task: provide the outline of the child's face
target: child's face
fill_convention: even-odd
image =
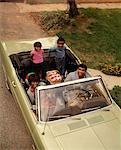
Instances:
[[[31,83],[31,87],[35,89],[38,85],[38,84],[37,80],[36,82],[34,81],[32,82]]]
[[[35,47],[36,52],[37,51],[40,51],[41,49],[41,47]]]
[[[58,41],[57,45],[60,49],[61,48],[64,46],[64,41]]]

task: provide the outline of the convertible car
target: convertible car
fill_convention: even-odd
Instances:
[[[56,69],[56,65],[54,59],[54,53],[49,53],[48,49],[56,43],[57,37],[50,37],[46,38],[42,38],[34,40],[12,41],[0,41],[0,53],[2,61],[2,64],[5,76],[7,88],[10,90],[13,96],[16,100],[20,108],[30,132],[35,143],[36,149],[41,150],[121,150],[121,110],[111,97],[109,92],[104,83],[101,76],[94,77],[90,77],[72,81],[64,82],[52,85],[47,85],[41,84],[36,88],[35,95],[35,104],[33,105],[30,100],[27,94],[27,87],[25,79],[26,74],[31,73],[31,64],[30,51],[35,41],[40,41],[42,44],[45,53],[44,54],[45,67],[49,70]],[[66,64],[65,75],[70,72],[75,70],[80,61],[72,51],[67,46],[66,57]]]

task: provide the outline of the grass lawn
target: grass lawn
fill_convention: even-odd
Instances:
[[[37,16],[37,20],[39,20],[39,24],[42,25],[45,30],[51,34],[52,33],[53,33],[59,36],[63,36],[65,38],[66,42],[73,51],[78,55],[82,62],[86,63],[90,68],[100,69],[104,64],[111,64],[113,65],[121,63],[121,9],[99,9],[90,8],[86,9],[79,9],[80,15],[75,18],[71,19],[69,18],[67,13],[62,11],[49,12],[39,13],[33,16]],[[119,67],[119,70],[121,74],[121,67]]]

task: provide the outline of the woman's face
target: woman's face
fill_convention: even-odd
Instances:
[[[55,70],[51,70],[53,71],[48,71],[46,75],[46,80],[47,80],[52,84],[60,83],[62,80],[62,78],[59,72]]]

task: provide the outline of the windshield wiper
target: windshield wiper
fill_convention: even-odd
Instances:
[[[98,106],[94,108],[92,108],[81,110],[81,112],[86,112],[84,111],[88,112],[87,111],[95,110],[100,108],[102,107]]]
[[[50,116],[49,119],[53,119],[66,118],[70,116],[71,115],[60,115],[58,116]]]

